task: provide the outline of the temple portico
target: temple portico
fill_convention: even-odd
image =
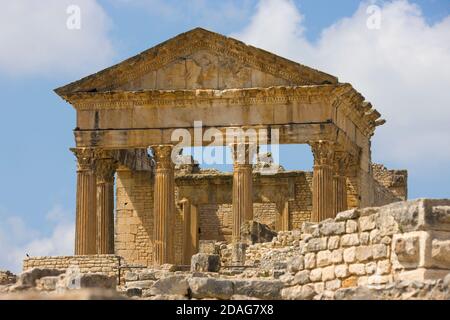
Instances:
[[[384,123],[377,111],[349,83],[340,83],[336,77],[203,29],[193,29],[114,66],[55,90],[58,94],[75,108],[77,115],[74,152],[77,162],[76,228],[75,255],[118,254],[128,262],[142,264],[187,264],[202,240],[240,242],[242,224],[255,220],[277,231],[298,228],[306,221],[320,222],[350,208],[385,204],[407,196],[402,187],[377,180],[377,169],[371,162],[371,138],[377,126]],[[244,132],[266,132],[277,137],[276,141],[256,135],[252,141],[240,140],[222,146],[232,151],[233,173],[202,169],[194,163],[176,164],[174,160],[178,154],[180,139],[174,137],[176,132],[183,131],[183,147],[207,147],[212,140],[196,141],[194,133],[204,134],[214,130],[216,136],[226,136],[231,129]],[[286,171],[279,167],[269,172],[260,171],[253,160],[259,157],[258,147],[264,144],[306,144],[310,146],[314,161],[312,171]],[[201,120],[203,127],[195,126]]]

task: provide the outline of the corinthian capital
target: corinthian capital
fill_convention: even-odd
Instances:
[[[314,165],[317,166],[321,166],[325,165],[332,166],[333,164],[334,155],[335,151],[335,146],[334,142],[327,140],[319,140],[317,141],[312,141],[309,143],[312,149],[312,150],[314,157]]]
[[[349,153],[341,151],[334,153],[334,159],[333,163],[334,171],[337,176],[344,176],[348,173],[350,165],[353,162],[352,157]]]
[[[77,171],[83,171],[94,170],[95,161],[94,163],[95,158],[94,149],[90,148],[72,148],[71,151],[73,152],[77,159]]]
[[[156,169],[173,169],[174,165],[173,161],[172,160],[172,154],[173,146],[171,145],[157,145],[151,147],[156,164]]]
[[[96,159],[95,164],[95,170],[97,178],[97,182],[100,183],[113,183],[114,181],[114,175],[116,170],[118,166],[118,162],[115,159],[111,158],[99,158],[101,159]]]

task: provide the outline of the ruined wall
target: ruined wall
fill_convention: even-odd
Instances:
[[[175,253],[175,263],[179,264],[183,263],[183,216],[180,201],[186,199],[197,208],[199,223],[199,240],[231,241],[232,229],[232,174],[210,170],[198,171],[194,173],[187,171],[177,170],[175,181],[175,197],[177,204],[173,225]],[[153,181],[150,171],[131,171],[124,168],[117,171],[117,180],[116,201],[117,205],[116,228],[116,253],[124,258],[127,262],[142,265],[152,265],[153,211]],[[255,220],[268,225],[275,230],[282,230],[282,216],[287,205],[288,223],[288,229],[300,229],[303,223],[309,221],[312,209],[312,172],[294,171],[287,171],[269,175],[262,175],[254,173],[253,187],[254,191],[254,216]],[[393,183],[395,175],[399,176],[398,171],[376,170],[376,177],[383,177],[382,184],[373,178],[371,186],[365,186],[373,191],[371,205],[382,205],[400,200],[389,187],[398,188],[398,184]],[[359,202],[360,182],[356,176],[348,180],[348,203],[350,208],[357,207]]]
[[[118,276],[119,268],[121,261],[120,262],[121,257],[114,255],[79,255],[77,256],[50,256],[34,257],[28,258],[23,261],[23,270],[25,271],[32,268],[57,269],[65,270],[69,268],[77,268],[80,273],[102,273],[111,276]]]
[[[401,200],[407,200],[407,170],[388,170],[384,165],[380,164],[372,164],[372,170],[374,179],[383,187],[390,191],[393,196]]]
[[[359,209],[354,209],[339,213],[335,219],[329,219],[318,224],[306,223],[301,230],[280,232],[272,242],[252,245],[247,249],[245,265],[253,266],[254,275],[279,278],[286,284],[285,298],[289,298],[290,293],[297,294],[303,289],[333,297],[336,289],[367,285],[376,286],[403,280],[416,280],[441,279],[450,273],[450,200],[421,200],[394,203],[383,207]],[[229,261],[231,246],[221,251],[222,261]]]
[[[152,263],[152,257],[153,247],[152,243],[153,235],[153,180],[150,171],[133,171],[125,169],[121,169],[117,171],[116,189],[116,210],[115,233],[115,253],[123,258],[129,263],[144,265],[148,265]]]

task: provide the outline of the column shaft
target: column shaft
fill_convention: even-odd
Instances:
[[[97,202],[97,254],[114,254],[114,176],[117,165],[116,161],[112,158],[102,158],[107,155],[105,150],[101,153],[96,161],[96,178],[97,186],[96,190]]]
[[[171,158],[172,146],[166,145],[152,147],[156,163],[154,195],[154,250],[153,255],[155,264],[160,265],[166,263],[174,263],[173,233],[174,213],[175,207],[174,200],[174,167]]]
[[[96,179],[94,171],[93,158],[93,153],[91,149],[72,149],[78,161],[77,166],[77,181],[76,204],[76,219],[75,242],[75,255],[87,255],[96,253]]]
[[[311,145],[314,156],[313,187],[313,209],[311,219],[312,222],[318,222],[328,218],[334,217],[333,200],[333,172],[332,163],[334,150],[332,142],[320,140],[321,141],[312,142]]]
[[[232,205],[232,215],[233,219],[232,232],[232,242],[240,242],[241,226],[246,221],[253,220],[253,201],[252,164],[251,164],[256,147],[254,144],[248,143],[239,143],[231,145],[234,160],[233,173],[233,186],[232,190],[233,194]]]
[[[348,206],[347,205],[347,192],[346,177],[344,176],[335,175],[333,178],[333,201],[334,215],[335,215],[340,212],[347,210]]]

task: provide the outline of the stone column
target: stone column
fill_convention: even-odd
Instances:
[[[233,156],[234,165],[233,166],[233,183],[232,192],[233,196],[232,201],[232,218],[233,222],[232,231],[232,238],[233,242],[239,242],[242,223],[253,219],[253,204],[252,175],[252,158],[257,147],[253,144],[247,143],[237,143],[231,145]]]
[[[314,156],[313,183],[313,209],[311,219],[312,222],[318,222],[328,218],[334,217],[333,200],[333,161],[334,149],[333,142],[324,140],[310,142]]]
[[[94,169],[94,153],[93,149],[87,148],[81,148],[79,149],[71,149],[77,159],[77,180],[76,203],[76,220],[75,243],[75,255],[88,255],[96,253],[96,179]]]
[[[334,164],[333,187],[333,213],[335,217],[337,213],[344,211],[348,209],[347,200],[347,182],[346,174],[350,160],[350,156],[346,153],[342,152],[336,152],[334,156]]]
[[[97,216],[97,239],[96,243],[97,247],[97,254],[114,254],[114,175],[118,165],[116,160],[111,157],[112,156],[111,152],[105,151],[101,151],[97,156],[95,163],[96,178]]]
[[[174,166],[171,157],[173,146],[169,145],[159,145],[152,147],[154,157],[156,164],[154,194],[154,250],[153,255],[155,264],[160,265],[166,263],[174,263],[174,253],[173,242],[175,205],[174,192]]]

